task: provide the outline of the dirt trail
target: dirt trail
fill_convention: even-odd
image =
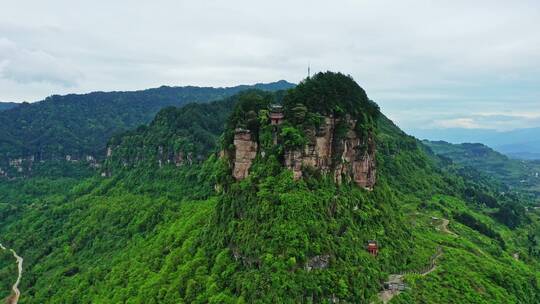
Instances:
[[[19,285],[21,280],[23,267],[23,258],[18,255],[13,249],[10,249],[11,252],[16,260],[16,261],[18,268],[18,276],[16,282],[13,284],[12,289],[12,293],[6,300],[6,304],[17,304],[20,297],[20,291],[18,288]],[[8,249],[1,244],[0,245],[0,249],[4,250]]]
[[[394,297],[398,295],[401,291],[398,289],[385,289],[379,293],[378,297],[382,302],[383,303],[387,303]],[[404,284],[403,279],[403,275],[395,274],[389,276],[389,278],[388,283],[393,284]]]
[[[404,286],[404,274],[391,274],[387,282],[390,287],[384,290],[379,293],[378,297],[381,302],[385,304],[389,302],[392,298],[402,293],[398,286]],[[437,266],[435,261],[443,255],[442,249],[440,246],[432,257],[430,262],[431,266],[429,268],[419,272],[412,271],[411,273],[417,274],[423,276],[425,276],[436,270]],[[448,219],[439,219],[443,221],[438,228],[443,232],[457,237],[458,235],[448,229],[449,221]],[[432,218],[438,220],[438,218]]]
[[[388,285],[393,286],[380,292],[378,297],[383,303],[387,303],[394,297],[400,294],[401,290],[397,286],[404,286],[404,274],[393,274],[389,276]],[[440,246],[430,260],[430,267],[419,272],[415,271],[407,272],[411,274],[416,274],[421,276],[425,276],[436,270],[437,266],[436,263],[437,259],[441,257],[443,253]]]
[[[457,236],[457,234],[453,232],[448,229],[449,221],[448,219],[442,219],[442,224],[440,226],[440,230],[448,234],[450,234],[456,236]]]

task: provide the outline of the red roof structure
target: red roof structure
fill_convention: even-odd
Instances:
[[[271,105],[270,108],[270,115],[271,125],[279,125],[283,122],[284,116],[283,112],[282,111],[282,106],[280,105]]]
[[[369,242],[368,240],[367,251],[373,256],[377,256],[378,254],[378,245],[376,241],[370,240]]]

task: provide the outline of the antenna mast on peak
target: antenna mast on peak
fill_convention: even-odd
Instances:
[[[308,70],[308,74],[307,78],[310,78],[310,63],[308,63],[308,67],[307,72]]]

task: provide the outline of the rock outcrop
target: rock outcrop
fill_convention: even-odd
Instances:
[[[311,258],[306,262],[304,269],[308,271],[328,268],[330,261],[330,255],[326,254],[324,255],[318,255]]]
[[[173,164],[178,167],[186,165],[192,166],[194,162],[203,160],[204,156],[200,154],[195,154],[192,152],[186,152],[179,148],[174,149],[171,145],[145,146],[139,147],[131,150],[129,154],[123,152],[121,146],[117,145],[118,146],[108,146],[106,152],[106,157],[108,170],[115,166],[132,167],[143,165],[150,160],[156,163],[160,168],[166,165]],[[92,161],[95,162],[95,160],[92,156]],[[100,167],[99,163],[96,167]],[[110,172],[106,174],[110,176]]]
[[[335,121],[333,117],[325,117],[324,122],[318,130],[307,130],[309,141],[309,143],[301,149],[285,151],[285,166],[293,171],[294,178],[297,179],[302,176],[302,168],[308,166],[318,169],[325,173],[330,170],[332,162],[332,153],[335,125]]]
[[[293,171],[294,178],[297,179],[302,176],[302,169],[305,167],[311,167],[317,169],[326,174],[331,173],[337,183],[341,183],[344,177],[349,178],[362,187],[368,189],[372,189],[375,184],[376,180],[375,145],[371,135],[364,138],[360,137],[355,130],[357,121],[348,117],[342,122],[338,119],[331,117],[326,117],[322,126],[317,130],[308,130],[309,143],[301,149],[285,151],[285,166]],[[346,127],[346,134],[340,137],[336,136],[336,126],[340,123],[344,123]]]
[[[289,149],[284,152],[284,166],[291,170],[295,179],[302,178],[304,168],[309,167],[319,170],[324,174],[331,174],[337,183],[342,183],[344,178],[353,181],[360,186],[367,189],[372,189],[376,182],[375,142],[372,135],[359,136],[356,131],[357,121],[348,117],[340,119],[329,116],[324,119],[321,126],[317,129],[309,129],[305,131],[308,142],[305,146],[297,149]],[[248,176],[250,166],[257,154],[258,143],[253,140],[250,131],[242,129],[237,129],[234,138],[235,150],[233,160],[233,175],[238,181]]]
[[[235,129],[234,143],[235,149],[234,153],[233,176],[235,179],[239,180],[243,179],[248,176],[251,165],[257,154],[257,150],[258,146],[256,142],[252,140],[250,131],[243,129]]]

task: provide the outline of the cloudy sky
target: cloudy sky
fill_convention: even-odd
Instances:
[[[167,85],[227,86],[284,79],[296,83],[306,76],[306,68],[310,62],[313,71],[330,70],[351,74],[387,114],[406,130],[442,128],[484,128],[502,130],[540,126],[540,1],[528,1],[365,1],[361,0],[339,1],[236,1],[144,1],[0,0],[0,101],[36,101],[52,94],[79,93],[101,90],[130,90]]]

